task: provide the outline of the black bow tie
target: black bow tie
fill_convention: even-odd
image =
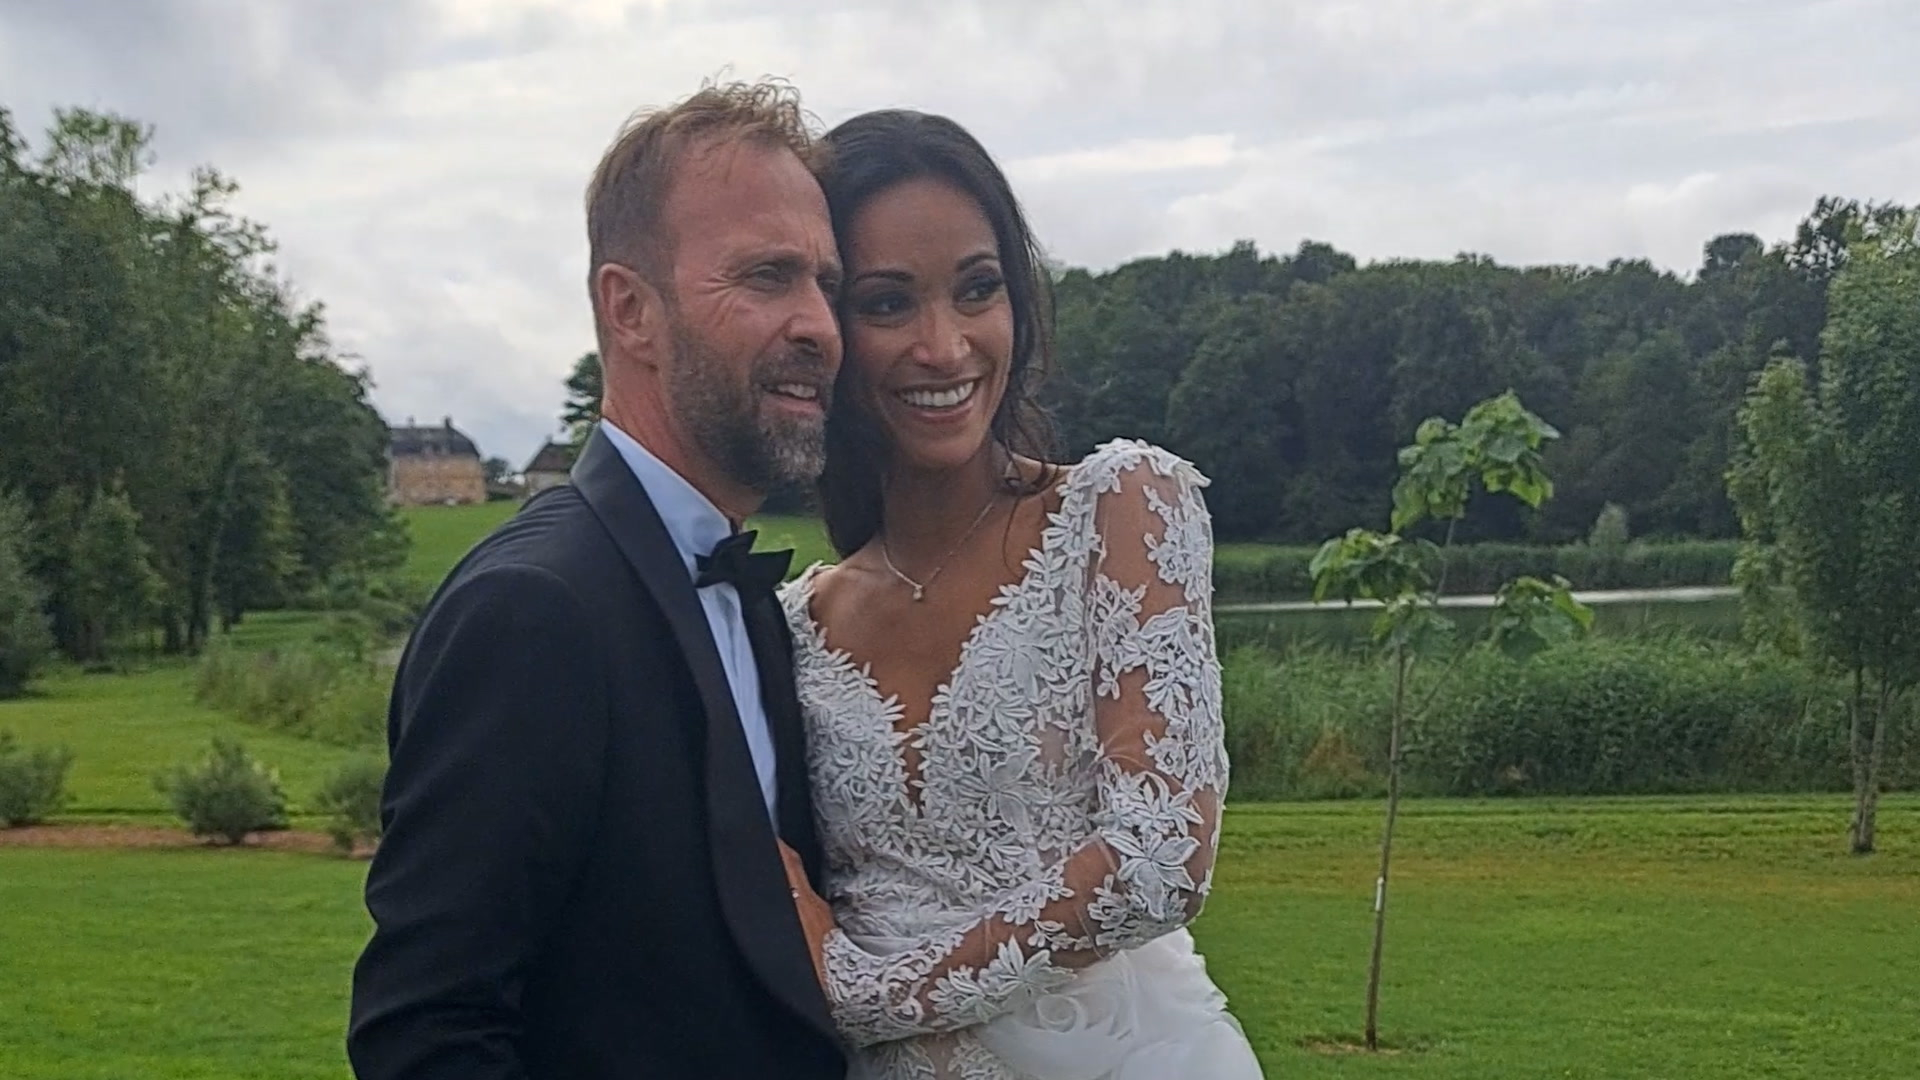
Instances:
[[[757,534],[753,531],[733,534],[718,544],[710,555],[696,557],[696,588],[704,588],[714,584],[731,583],[744,595],[762,591],[771,592],[784,581],[790,568],[794,552],[787,550],[753,553],[751,547]]]

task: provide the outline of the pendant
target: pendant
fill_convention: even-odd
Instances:
[[[913,590],[913,600],[918,603],[924,599],[924,587],[916,585]]]

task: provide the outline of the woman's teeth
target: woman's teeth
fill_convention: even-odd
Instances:
[[[955,387],[942,390],[911,390],[901,391],[897,394],[902,400],[911,406],[919,408],[950,408],[961,404],[970,399],[978,385],[978,379]]]

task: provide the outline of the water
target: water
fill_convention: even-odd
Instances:
[[[1679,588],[1604,592],[1576,592],[1575,596],[1595,610],[1595,634],[1634,635],[1682,632],[1712,638],[1737,639],[1741,630],[1738,593],[1729,588]],[[1279,649],[1307,645],[1350,649],[1368,643],[1378,604],[1354,604],[1293,602],[1219,605],[1214,612],[1222,650],[1246,644],[1262,644]],[[1445,597],[1441,603],[1462,634],[1476,633],[1484,629],[1494,598],[1490,596]]]

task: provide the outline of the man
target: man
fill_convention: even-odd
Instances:
[[[634,1080],[638,1078],[841,1078],[846,1068],[796,910],[783,854],[817,879],[818,861],[784,619],[773,592],[787,558],[749,553],[737,528],[776,484],[811,481],[822,467],[824,414],[841,351],[831,303],[840,277],[826,204],[806,165],[813,146],[795,99],[775,85],[713,87],[630,125],[603,158],[587,195],[591,293],[605,376],[603,418],[565,486],[543,493],[460,563],[434,599],[405,653],[393,693],[384,841],[370,871],[366,898],[377,928],[356,970],[348,1053],[361,1080]]]

